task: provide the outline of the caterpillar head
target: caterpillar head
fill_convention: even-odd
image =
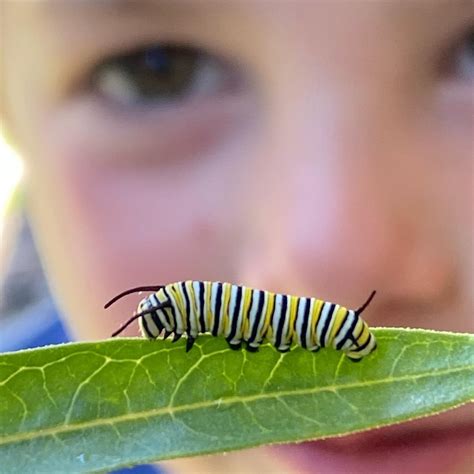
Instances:
[[[136,313],[139,314],[149,309],[151,305],[149,299],[149,297],[144,297],[138,304]]]
[[[155,285],[153,286],[145,286],[133,288],[126,290],[119,294],[114,297],[104,305],[104,309],[106,309],[123,297],[133,293],[144,291],[157,291],[163,288],[163,285]],[[111,337],[115,337],[128,327],[132,323],[137,319],[141,320],[143,315],[142,313],[146,312],[147,306],[145,306],[149,301],[149,297],[142,299],[138,307],[138,312],[130,318],[117,330],[113,333]]]

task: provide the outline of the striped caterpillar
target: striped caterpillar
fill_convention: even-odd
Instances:
[[[358,361],[376,349],[376,339],[360,316],[375,295],[375,290],[358,310],[351,310],[339,305],[314,298],[300,297],[274,293],[228,283],[201,281],[183,281],[161,286],[149,286],[130,289],[118,295],[106,304],[105,309],[125,295],[141,291],[153,291],[150,295],[140,301],[136,314],[111,336],[115,337],[137,318],[142,335],[149,339],[157,339],[162,333],[165,339],[174,333],[173,342],[178,340],[184,333],[187,337],[186,351],[190,351],[199,334],[210,333],[214,336],[224,336],[231,349],[240,349],[244,340],[248,351],[255,352],[263,341],[269,341],[279,352],[288,352],[293,343],[314,352],[322,348],[330,346],[345,353],[351,361]]]

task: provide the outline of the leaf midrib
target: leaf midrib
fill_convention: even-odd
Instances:
[[[0,446],[45,437],[76,431],[80,431],[85,429],[109,425],[113,425],[131,420],[157,417],[167,414],[173,417],[175,413],[197,410],[214,406],[220,407],[239,403],[245,403],[272,398],[278,398],[290,396],[299,396],[315,394],[326,391],[336,392],[343,389],[369,387],[389,383],[405,381],[414,381],[421,378],[442,376],[474,369],[474,364],[465,366],[448,369],[394,377],[387,377],[383,379],[349,383],[338,385],[328,385],[324,387],[316,387],[301,389],[268,392],[245,396],[236,396],[177,406],[169,406],[134,412],[112,417],[98,419],[85,422],[65,425],[58,425],[54,427],[19,433],[0,438]],[[464,402],[474,401],[474,399],[468,399]]]

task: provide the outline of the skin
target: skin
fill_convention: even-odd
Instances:
[[[356,308],[373,288],[379,293],[363,317],[372,325],[416,327],[465,332],[473,331],[473,120],[474,66],[462,54],[462,41],[474,23],[470,2],[289,2],[216,2],[136,2],[4,2],[2,117],[9,137],[27,164],[28,210],[52,289],[76,339],[107,338],[137,305],[133,296],[102,313],[104,301],[127,287],[186,279],[223,280],[286,293],[316,296]],[[225,91],[145,106],[121,105],[98,95],[85,85],[93,65],[141,45],[160,42],[187,43],[231,64],[239,79]],[[322,472],[398,472],[401,454],[413,460],[406,472],[426,472],[434,461],[437,472],[468,473],[473,445],[472,412],[464,407],[436,417],[362,435],[320,442],[312,450]],[[248,472],[257,465],[260,472],[312,472],[299,454],[280,448],[259,448],[252,451],[167,463],[175,472]],[[404,453],[395,440],[435,432],[442,441],[459,432],[463,435],[448,457],[437,459],[437,441]],[[394,445],[377,447],[373,440],[385,437]],[[135,325],[127,334],[137,334]]]

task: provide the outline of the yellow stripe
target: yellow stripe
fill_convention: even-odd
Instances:
[[[212,282],[206,281],[205,284],[205,290],[206,300],[205,302],[207,310],[206,319],[207,327],[210,332],[212,329],[212,319],[213,321],[211,310],[211,298]]]
[[[275,305],[275,300],[276,296],[274,293],[270,292],[266,292],[267,298],[267,305],[264,324],[262,328],[262,334],[264,334],[269,330],[270,330],[269,335],[268,333],[267,337],[271,337],[272,331],[270,325],[270,320],[273,309]]]
[[[243,320],[242,329],[242,334],[245,338],[246,336],[247,329],[249,325],[249,321],[247,317],[246,317],[250,304],[250,300],[252,293],[254,290],[250,288],[245,288],[244,301],[242,315]]]
[[[348,311],[347,309],[343,307],[339,307],[339,308],[336,314],[332,314],[335,319],[329,336],[327,345],[328,347],[331,345],[334,338],[341,326]]]
[[[228,283],[224,283],[223,286],[223,291],[224,295],[223,302],[223,309],[222,313],[224,321],[223,322],[223,333],[226,334],[228,330],[230,324],[229,309],[230,300],[232,285]]]
[[[368,327],[366,323],[365,325],[359,318],[359,321],[362,325],[363,323],[363,329],[361,334],[357,340],[357,341],[360,346],[366,343],[367,341],[370,337],[370,332]]]
[[[290,317],[289,322],[288,335],[287,342],[291,340],[293,336],[294,332],[294,324],[296,319],[298,302],[300,298],[295,296],[291,296],[290,305]]]
[[[189,285],[190,281],[186,280],[184,283],[185,288],[188,295],[189,301],[189,308],[190,312],[189,316],[191,320],[191,318],[193,310],[193,294],[192,290]],[[182,288],[181,291],[183,291]],[[184,292],[183,295],[184,297]]]
[[[178,310],[182,316],[182,319],[184,319],[183,316],[185,316],[184,302],[183,302],[179,288],[180,282],[178,282],[171,285],[171,289],[174,295],[175,299],[176,302],[178,306]]]
[[[310,329],[310,343],[320,345],[317,335],[317,331],[316,329],[321,315],[321,311],[322,307],[325,302],[324,300],[316,299],[314,302],[310,319],[311,328]]]
[[[180,318],[182,322],[182,330],[186,332],[186,318],[183,300],[182,299],[181,294],[179,290],[180,282],[177,282],[170,285],[170,292],[173,293],[174,298],[177,306],[178,307],[174,309],[180,314]],[[176,325],[176,329],[178,327],[177,323]],[[177,318],[178,320],[178,315]]]

